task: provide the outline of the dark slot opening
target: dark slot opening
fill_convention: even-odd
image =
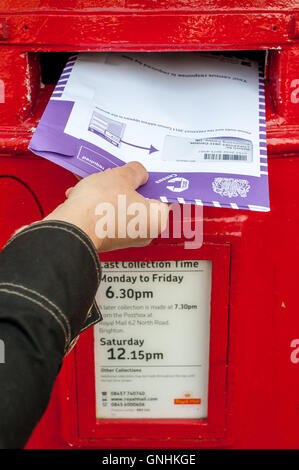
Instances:
[[[56,84],[58,80],[67,61],[70,54],[69,52],[65,53],[55,52],[41,52],[40,55],[41,77],[41,81],[46,85],[51,84]]]
[[[41,77],[41,81],[46,85],[51,84],[56,84],[69,57],[73,53],[69,52],[41,52],[40,55]],[[221,54],[228,57],[235,57],[247,59],[256,60],[265,65],[266,59],[267,51],[263,50],[244,50],[240,51],[210,51],[206,53],[213,54]]]

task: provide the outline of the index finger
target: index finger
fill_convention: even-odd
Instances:
[[[116,171],[124,177],[125,177],[129,185],[134,189],[136,189],[147,182],[148,178],[148,173],[146,169],[140,162],[136,161],[132,161],[122,166],[117,168]]]

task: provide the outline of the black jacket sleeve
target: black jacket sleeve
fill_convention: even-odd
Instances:
[[[62,364],[63,358],[75,341],[80,332],[100,320],[101,315],[95,302],[95,296],[101,277],[101,267],[95,247],[87,235],[73,225],[58,221],[42,221],[28,226],[13,236],[8,242],[0,254],[0,338],[4,351],[0,358],[0,448],[23,448],[47,406],[53,385]]]

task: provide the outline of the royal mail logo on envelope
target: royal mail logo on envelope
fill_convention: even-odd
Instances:
[[[149,172],[148,182],[138,190],[146,197],[160,199],[164,201],[194,204],[198,200],[207,205],[269,211],[264,85],[263,68],[256,62],[242,58],[198,52],[160,53],[83,53],[71,55],[28,147],[36,153],[83,177],[95,172],[122,165],[133,160],[140,161]],[[176,175],[163,184],[154,184],[159,180],[164,181],[168,174]]]
[[[215,178],[212,183],[213,189],[214,192],[219,194],[224,197],[225,196],[231,198],[235,197],[240,196],[244,198],[247,197],[248,192],[250,189],[250,185],[248,181],[243,179],[225,178]]]

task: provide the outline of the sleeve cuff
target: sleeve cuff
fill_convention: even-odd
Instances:
[[[96,303],[95,297],[101,278],[101,267],[98,255],[94,245],[88,236],[76,226],[66,222],[51,220],[45,220],[28,225],[15,233],[2,250],[2,261],[0,271],[0,283],[8,283],[19,289],[26,289],[27,295],[31,295],[34,300],[38,297],[45,310],[53,309],[64,326],[65,345],[64,354],[72,348],[79,334],[91,326],[102,320],[102,315]]]

